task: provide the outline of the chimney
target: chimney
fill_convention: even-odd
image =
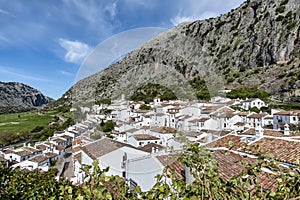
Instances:
[[[151,153],[155,153],[155,147],[152,147],[151,149]]]
[[[263,134],[264,130],[260,125],[256,127],[255,130],[256,137],[263,137]]]
[[[185,171],[186,183],[192,183],[195,179],[192,174],[191,171],[191,169],[187,166],[185,164]]]
[[[288,136],[289,134],[290,136],[290,132],[289,125],[287,123],[284,125],[284,135]]]

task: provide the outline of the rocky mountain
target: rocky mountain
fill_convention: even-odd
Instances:
[[[30,110],[35,108],[49,103],[53,101],[55,100],[43,95],[40,91],[29,86],[21,83],[15,82],[0,82],[0,113],[17,112],[25,111]]]
[[[64,94],[62,99],[74,102],[115,97],[121,94],[128,96],[137,88],[148,82],[159,84],[169,88],[179,97],[195,98],[193,88],[189,86],[189,81],[200,77],[211,91],[234,88],[241,86],[254,85],[266,90],[276,97],[290,96],[299,94],[300,82],[300,0],[247,0],[238,8],[216,18],[183,23],[149,41],[136,50],[128,54],[125,58],[102,71],[78,82]]]

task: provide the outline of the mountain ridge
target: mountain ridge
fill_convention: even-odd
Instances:
[[[200,76],[213,88],[218,88],[218,81],[224,90],[246,85],[257,85],[266,90],[277,97],[293,96],[300,89],[300,75],[299,71],[300,61],[300,6],[298,0],[284,0],[280,1],[268,0],[247,0],[239,7],[218,17],[209,19],[182,23],[172,29],[161,34],[147,42],[138,49],[125,56],[122,60],[112,65],[104,70],[79,81],[68,90],[60,100],[65,100],[69,102],[87,101],[95,99],[110,98],[121,92],[127,92],[129,96],[135,89],[143,84],[142,80],[154,81],[153,77],[149,78],[149,74],[156,73],[151,69],[159,64],[160,74],[167,74],[171,72],[177,75],[182,75],[181,81],[194,79]],[[168,87],[172,87],[171,83],[175,78],[169,77],[161,83]],[[208,76],[212,76],[209,80]]]
[[[41,92],[34,88],[28,85],[22,83],[16,82],[1,82],[0,80],[0,113],[21,112],[31,110],[44,105],[49,104],[49,103],[54,101],[53,99],[42,94]]]

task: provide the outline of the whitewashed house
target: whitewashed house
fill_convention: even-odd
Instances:
[[[83,182],[84,177],[84,173],[81,169],[84,165],[88,165],[92,166],[93,160],[98,160],[100,168],[103,169],[109,166],[109,170],[106,175],[117,175],[121,177],[126,177],[125,164],[124,166],[126,160],[140,157],[144,156],[149,155],[149,153],[139,150],[132,146],[128,144],[119,142],[108,138],[103,138],[101,139],[83,146],[78,150],[74,156],[74,174],[76,177],[76,182]]]
[[[177,131],[177,130],[172,128],[161,126],[163,127],[156,127],[151,129],[149,133],[149,134],[158,138],[160,138],[161,145],[165,146],[166,147],[168,143],[169,139],[173,138]]]
[[[138,147],[139,147],[143,146],[147,144],[152,143],[161,144],[160,139],[160,138],[147,134],[135,134],[130,136],[129,136],[127,141],[129,141],[127,142],[133,146]]]
[[[247,124],[248,124],[252,127],[256,127],[261,126],[262,128],[265,124],[264,123],[264,117],[265,117],[269,114],[265,113],[253,113],[247,116]]]
[[[284,125],[286,124],[291,125],[289,124],[299,125],[300,121],[300,110],[294,110],[292,111],[281,111],[274,113],[273,114],[273,129],[283,129]]]
[[[252,108],[257,107],[259,109],[261,109],[263,107],[268,107],[268,105],[262,100],[258,98],[251,98],[247,99],[241,102],[242,104],[242,108],[246,110],[248,110]]]

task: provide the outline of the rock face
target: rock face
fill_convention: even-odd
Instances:
[[[0,82],[0,113],[14,112],[18,112],[30,110],[37,107],[47,104],[53,101],[53,99],[43,95],[41,92],[27,85],[21,83],[13,82]]]
[[[175,86],[176,79],[182,82],[198,77],[203,77],[209,86],[214,87],[221,85],[220,89],[237,87],[241,85],[257,85],[271,93],[278,96],[285,94],[292,95],[299,89],[300,71],[299,73],[300,59],[300,0],[247,0],[238,8],[218,17],[187,23],[183,23],[172,29],[159,35],[128,55],[120,61],[104,70],[78,82],[63,96],[67,100],[75,102],[94,99],[109,98],[121,92],[131,92],[146,81],[158,83],[178,91]],[[174,74],[173,77],[165,78],[163,77],[170,74]],[[187,86],[183,90],[191,89]]]

